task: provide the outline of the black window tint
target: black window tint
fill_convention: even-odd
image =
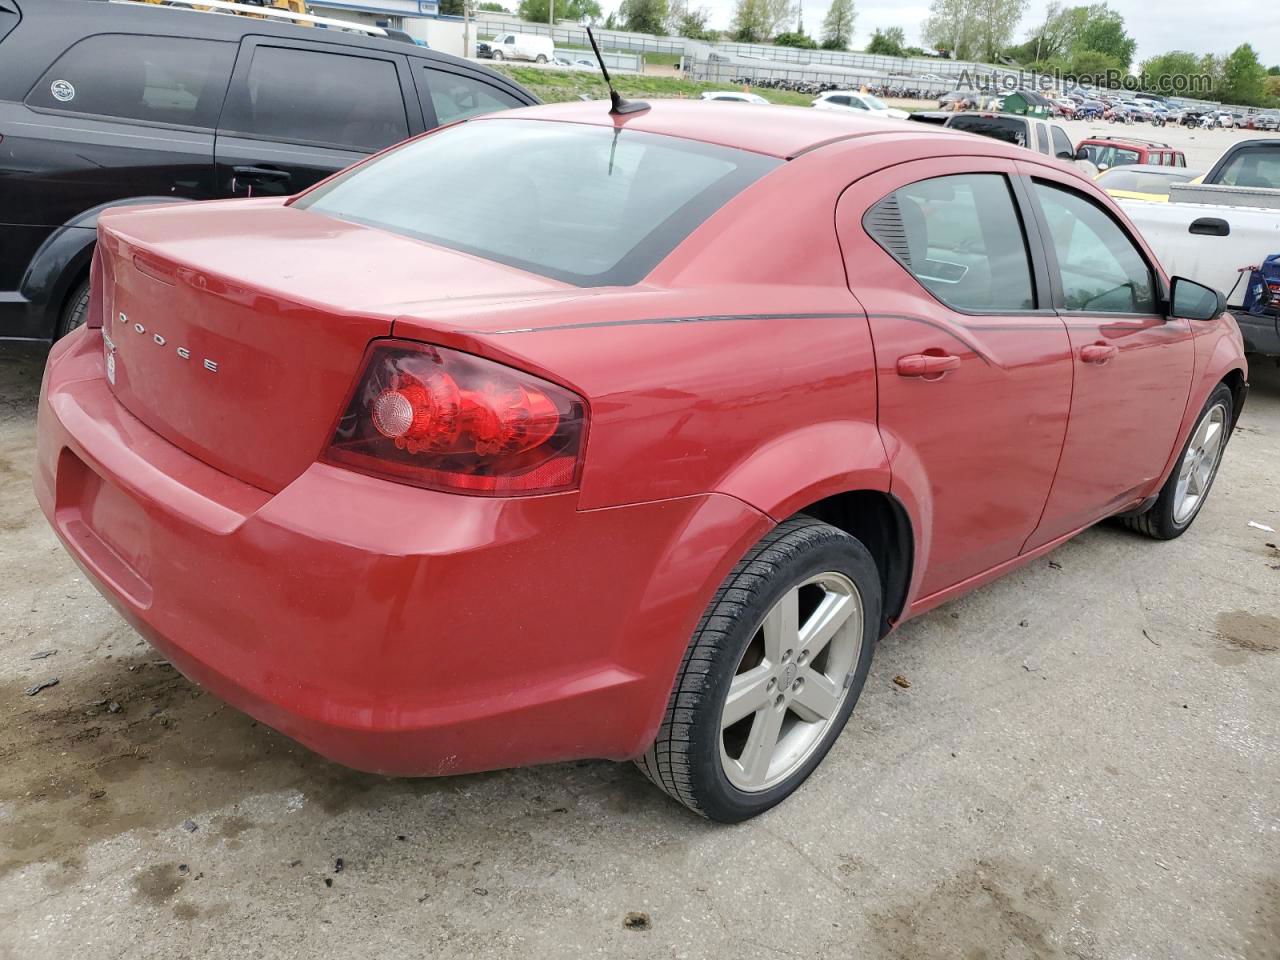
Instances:
[[[264,46],[256,48],[247,78],[247,90],[240,91],[231,114],[221,125],[243,135],[266,139],[329,144],[366,152],[376,151],[408,137],[408,124],[396,65],[390,61],[326,52]]]
[[[99,35],[82,40],[61,56],[34,87],[25,101],[34,107],[111,117],[198,127],[215,126],[236,52],[235,43],[151,36]]]
[[[1074,156],[1075,150],[1068,136],[1060,127],[1055,126],[1051,128],[1051,133],[1053,144],[1053,153]]]
[[[1003,117],[972,115],[957,115],[951,119],[948,126],[955,129],[978,134],[1020,146],[1029,146],[1027,139],[1027,122],[1019,119]]]
[[[515,97],[488,84],[469,77],[437,70],[425,69],[429,93],[436,114],[437,124],[442,125],[473,116],[500,111],[523,105]]]
[[[4,3],[0,1],[0,41],[14,28],[19,20],[19,14],[14,10],[8,9]]]
[[[1224,185],[1246,187],[1280,189],[1280,148],[1252,148],[1238,151],[1226,164],[1219,175],[1219,182]]]
[[[1071,190],[1036,181],[1035,188],[1048,225],[1061,276],[1065,306],[1070,310],[1148,314],[1157,312],[1152,274],[1146,262],[1126,233],[1107,213],[1087,198]]]
[[[964,174],[924,180],[896,190],[869,211],[865,223],[872,236],[942,302],[960,310],[979,313],[994,311],[1035,309],[1032,274],[1023,229],[1005,176],[994,174]]]

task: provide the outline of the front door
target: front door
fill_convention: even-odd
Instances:
[[[841,198],[837,221],[851,289],[868,313],[876,355],[880,429],[892,464],[894,493],[910,505],[921,524],[917,534],[920,600],[1015,558],[1040,519],[1053,479],[1067,424],[1072,376],[1070,346],[1063,322],[1052,308],[1034,225],[1021,215],[1013,162],[987,158],[942,158],[899,165],[857,181]]]
[[[1155,272],[1141,246],[1099,201],[1050,168],[1026,163],[1022,170],[1031,177],[1029,189],[1046,243],[1054,295],[1070,336],[1075,378],[1070,422],[1056,481],[1040,525],[1027,545],[1028,550],[1117,512],[1150,493],[1167,466],[1189,396],[1194,355],[1193,336],[1189,320],[1167,317]]]

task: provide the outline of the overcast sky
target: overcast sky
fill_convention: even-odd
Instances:
[[[1197,53],[1225,54],[1244,42],[1251,42],[1265,65],[1280,64],[1280,13],[1273,0],[1216,0],[1211,4],[1190,0],[1110,0],[1109,6],[1124,16],[1128,33],[1139,41],[1135,64],[1152,55],[1180,48]],[[920,28],[928,14],[929,2],[894,3],[889,0],[854,0],[857,17],[853,48],[862,48],[876,28],[900,26],[906,31],[908,43],[921,45]],[[705,6],[711,10],[710,26],[726,30],[731,20],[734,0],[690,0],[690,6]],[[806,32],[816,37],[830,0],[804,0],[803,10]],[[1020,43],[1036,22],[1042,22],[1048,0],[1032,0],[1014,38]]]

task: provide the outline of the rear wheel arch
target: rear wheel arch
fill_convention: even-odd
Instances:
[[[851,490],[826,497],[799,510],[796,514],[812,517],[837,528],[859,540],[872,555],[880,574],[883,602],[880,636],[886,635],[894,622],[905,609],[915,563],[915,542],[912,521],[904,505],[890,493],[876,490]]]

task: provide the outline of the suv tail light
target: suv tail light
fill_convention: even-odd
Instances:
[[[587,418],[585,401],[566,389],[500,363],[445,348],[400,341],[380,341],[370,348],[361,377],[323,460],[374,476],[436,490],[486,496],[518,496],[572,490],[578,481]]]

